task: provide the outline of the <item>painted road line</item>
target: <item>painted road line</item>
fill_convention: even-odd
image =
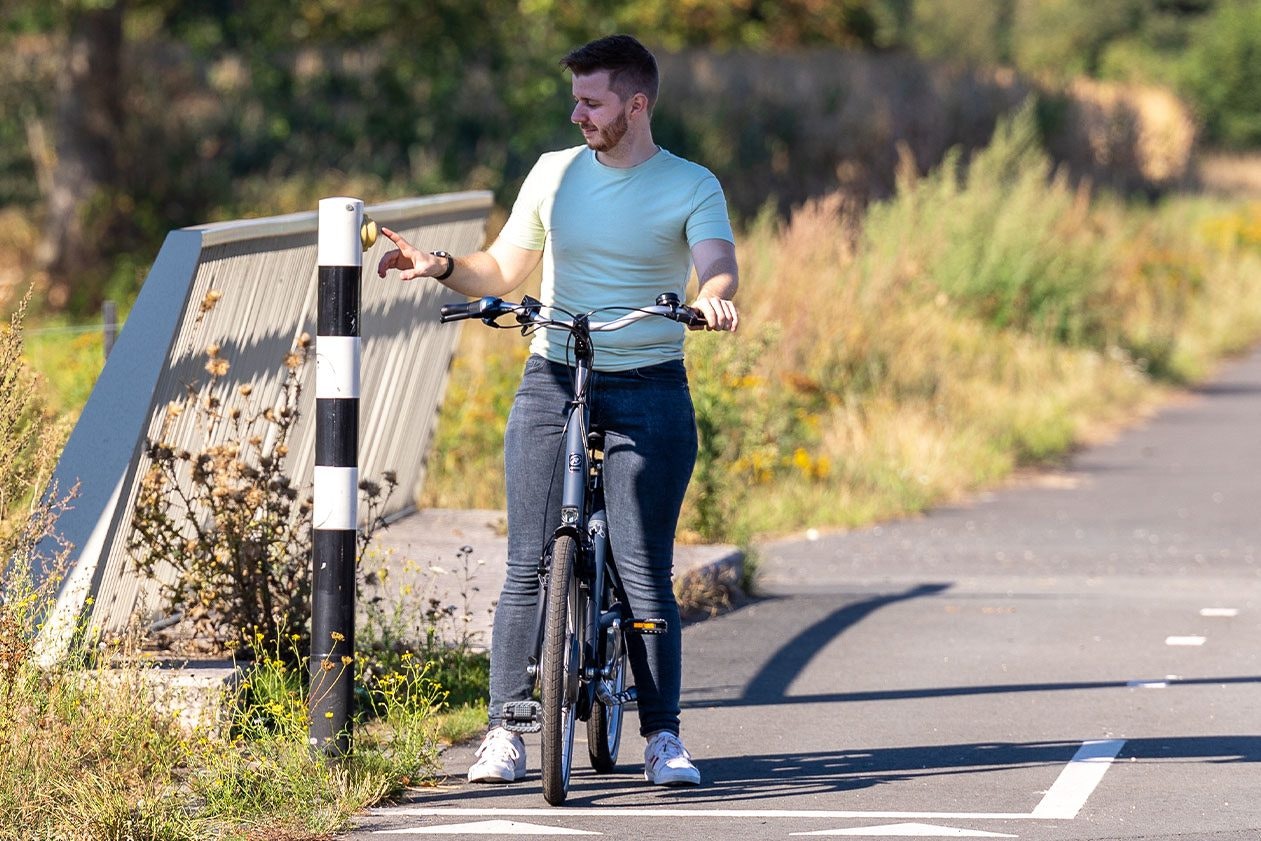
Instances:
[[[839,810],[760,810],[611,807],[587,808],[547,808],[543,807],[501,808],[418,807],[414,808],[379,808],[370,810],[369,814],[378,817],[627,817],[794,819],[808,818],[831,819],[880,819],[903,820],[917,819],[958,820],[1025,820],[1042,817],[1031,813],[913,812]],[[1046,818],[1057,819],[1053,814]]]
[[[917,823],[903,823],[892,825],[825,830],[809,832],[793,832],[789,836],[840,836],[863,837],[960,837],[993,838],[1015,838],[1019,836],[1007,834],[939,826]]]
[[[1085,741],[1032,813],[1032,817],[1046,819],[1071,819],[1075,817],[1099,783],[1124,745],[1125,739]]]
[[[1169,636],[1166,640],[1166,645],[1173,646],[1200,646],[1204,644],[1207,638],[1203,636],[1187,635],[1189,636]]]
[[[530,824],[504,820],[493,820],[469,823],[375,831],[375,834],[384,834],[403,835],[407,834],[454,835],[474,834],[479,835],[509,835],[513,836],[530,835],[602,835],[599,832]]]
[[[1238,616],[1240,610],[1235,608],[1209,607],[1201,609],[1200,614],[1203,617],[1233,617]]]

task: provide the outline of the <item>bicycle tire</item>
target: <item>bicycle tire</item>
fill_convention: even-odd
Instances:
[[[577,585],[573,575],[578,549],[576,541],[570,536],[560,536],[554,543],[545,604],[545,627],[540,668],[540,686],[542,713],[541,744],[542,787],[545,801],[554,806],[562,805],[566,799],[572,765],[577,674],[576,669],[580,667],[577,612],[574,608],[577,597]]]
[[[592,768],[599,773],[610,773],[616,769],[621,737],[624,708],[623,704],[606,705],[596,698],[587,725],[588,752]],[[609,686],[613,693],[620,693],[625,689],[627,676],[628,660],[624,647],[617,663],[613,664],[615,671]],[[602,641],[604,656],[608,656],[613,643],[607,638]]]

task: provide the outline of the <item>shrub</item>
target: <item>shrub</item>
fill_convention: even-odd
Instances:
[[[225,402],[218,385],[231,366],[214,344],[206,350],[208,379],[202,387],[190,387],[186,400],[170,403],[166,415],[168,422],[186,411],[193,411],[206,441],[217,441],[196,452],[177,448],[161,439],[146,442],[151,466],[142,481],[133,517],[129,548],[141,572],[158,578],[161,564],[169,564],[175,571],[175,581],[163,587],[164,599],[197,629],[199,639],[227,649],[257,640],[273,648],[297,633],[300,643],[295,650],[309,650],[311,523],[311,496],[294,485],[285,463],[290,439],[300,415],[298,407],[312,340],[303,333],[296,348],[285,356],[281,396],[277,405],[260,405],[249,384],[242,385]],[[375,515],[398,483],[393,473],[384,473],[383,484],[365,480],[359,486],[369,499],[370,523],[359,534],[360,546],[366,545],[380,519]]]

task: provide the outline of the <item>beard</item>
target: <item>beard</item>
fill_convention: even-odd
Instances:
[[[616,147],[628,132],[629,124],[627,116],[622,112],[612,123],[605,127],[597,129],[598,137],[586,139],[588,147],[597,152],[607,152]]]

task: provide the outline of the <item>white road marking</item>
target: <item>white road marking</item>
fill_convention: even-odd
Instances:
[[[894,836],[905,837],[967,837],[1012,838],[1019,837],[1014,835],[931,825],[916,823],[902,823],[891,825],[790,833],[790,836],[839,836],[884,837]]]
[[[1187,635],[1189,636],[1168,636],[1165,643],[1170,646],[1199,646],[1204,644],[1207,638],[1203,636]]]
[[[1240,611],[1235,608],[1209,607],[1201,610],[1200,615],[1204,617],[1234,617],[1238,615]]]
[[[454,834],[509,835],[515,836],[526,835],[601,835],[597,832],[522,823],[505,820],[491,820],[471,823],[375,831],[374,834]]]
[[[1134,680],[1126,682],[1127,687],[1132,688],[1160,689],[1167,688],[1170,683],[1166,680]]]
[[[1047,819],[1071,819],[1075,817],[1099,783],[1124,745],[1125,739],[1085,741],[1032,813],[1031,817]]]
[[[436,807],[380,808],[369,810],[372,815],[393,817],[472,817],[495,818],[520,817],[623,817],[797,819],[988,820],[1068,820],[1075,817],[1099,783],[1125,743],[1124,739],[1085,741],[1032,812],[1024,813],[876,811],[841,810],[776,810],[616,807],[574,808],[554,807],[486,808]],[[398,834],[406,830],[391,830]]]
[[[1043,817],[1059,819],[1056,815],[1041,816],[1030,813],[918,812],[835,810],[764,810],[609,807],[585,808],[544,807],[492,808],[431,807],[427,808],[378,808],[370,811],[374,816],[423,817],[509,816],[514,817],[649,817],[692,818],[744,818],[897,819],[979,820],[1024,820]]]

